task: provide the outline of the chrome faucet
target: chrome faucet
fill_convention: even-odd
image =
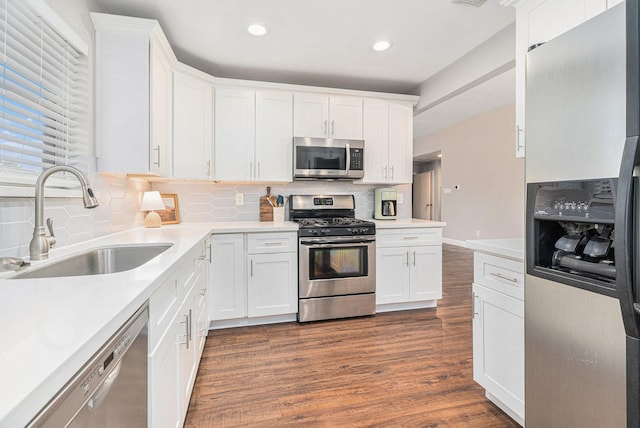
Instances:
[[[56,244],[55,237],[53,231],[53,222],[51,218],[47,219],[47,226],[51,236],[47,237],[44,227],[44,185],[49,176],[57,172],[67,171],[73,174],[77,177],[81,184],[84,208],[94,208],[98,206],[98,202],[86,178],[81,171],[74,167],[68,166],[54,166],[42,172],[36,181],[35,196],[35,225],[32,239],[30,243],[30,260],[40,260],[48,258],[49,248]]]

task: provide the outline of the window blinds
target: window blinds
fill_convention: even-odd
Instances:
[[[88,99],[87,59],[84,53],[77,50],[45,19],[32,6],[33,1],[21,0],[0,0],[0,170],[5,181],[7,176],[25,174],[38,175],[42,170],[55,165],[74,165],[87,173],[88,161]]]

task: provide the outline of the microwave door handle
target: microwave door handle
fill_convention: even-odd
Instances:
[[[350,170],[351,155],[350,152],[350,146],[347,142],[345,145],[346,151],[346,170],[345,172],[348,177]]]

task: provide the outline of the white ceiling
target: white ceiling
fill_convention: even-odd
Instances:
[[[453,4],[450,0],[97,0],[108,13],[158,19],[180,61],[217,77],[222,77],[385,92],[406,93],[471,50],[514,21],[514,8],[499,5],[497,0],[489,0],[479,8]],[[457,121],[456,117],[463,112],[467,116],[472,106],[482,111],[482,105],[474,101],[472,89],[457,97],[466,96],[466,101],[447,101],[438,112],[440,123]],[[267,36],[260,38],[249,35],[245,28],[252,22],[262,22],[271,29]],[[391,39],[393,46],[387,52],[376,52],[371,49],[373,42],[381,38]],[[480,90],[482,100],[490,103],[495,89],[488,92]],[[424,118],[430,116],[436,107],[418,116]],[[512,88],[509,96],[513,99]]]

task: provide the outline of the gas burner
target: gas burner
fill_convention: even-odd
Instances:
[[[375,226],[373,222],[354,218],[355,212],[355,201],[353,195],[340,195],[336,196],[322,195],[318,196],[292,195],[290,199],[291,203],[291,220],[298,223],[301,237],[371,235],[375,235]]]

